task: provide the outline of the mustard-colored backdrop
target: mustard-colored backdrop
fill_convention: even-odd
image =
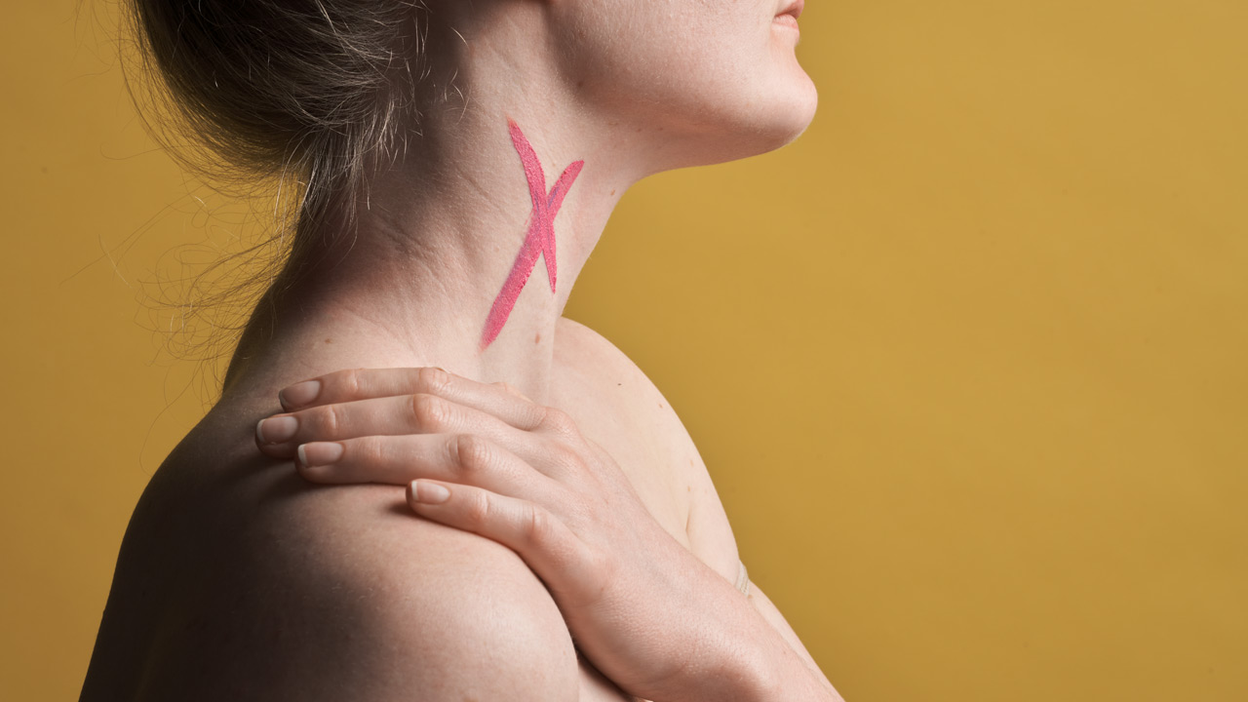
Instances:
[[[569,312],[613,339],[649,373],[680,411],[712,469],[754,578],[772,595],[849,701],[1248,700],[1248,5],[1240,0],[989,1],[811,0],[800,53],[821,90],[821,113],[795,146],[751,161],[659,176],[628,195],[585,273]],[[149,475],[202,410],[194,363],[162,352],[168,313],[151,314],[152,279],[177,277],[176,256],[207,259],[241,231],[227,209],[186,178],[145,137],[122,86],[112,5],[97,0],[10,3],[0,30],[0,215],[4,229],[0,423],[6,467],[0,503],[0,700],[74,700],[81,685],[125,523]]]

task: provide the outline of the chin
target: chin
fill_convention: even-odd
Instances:
[[[782,147],[797,139],[810,125],[816,113],[818,101],[818,94],[812,82],[803,74],[804,81],[768,103],[770,107],[766,110],[762,110],[767,116],[767,132],[774,136],[769,150]]]
[[[809,127],[816,113],[818,98],[816,88],[804,73],[790,81],[780,81],[770,86],[768,90],[741,100],[730,108],[718,110],[719,124],[706,124],[701,136],[691,139],[694,151],[682,166],[707,165],[751,157],[778,149],[794,141]]]
[[[780,148],[798,138],[810,124],[817,108],[818,97],[815,85],[794,59],[780,63],[772,63],[759,70],[729,74],[719,69],[651,84],[640,90],[611,90],[605,103],[611,115],[602,121],[620,123],[623,134],[644,133],[652,137],[643,149],[652,160],[644,168],[646,174],[672,169],[720,163],[754,156]]]

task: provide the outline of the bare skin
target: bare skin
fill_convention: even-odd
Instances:
[[[276,389],[232,397],[219,405],[161,469],[135,515],[127,539],[83,699],[217,699],[236,694],[246,699],[389,699],[444,688],[483,699],[630,699],[578,655],[551,597],[523,561],[493,542],[412,516],[400,487],[384,486],[312,488],[296,475],[293,465],[257,456],[251,418],[276,413]],[[559,325],[553,398],[586,434],[616,458],[653,519],[728,583],[737,576],[737,553],[731,530],[700,457],[672,410],[639,370],[594,332],[566,320]],[[808,662],[804,649],[765,596],[754,586],[749,601]],[[495,656],[508,656],[511,673],[481,677],[481,667],[497,673]]]
[[[222,399],[170,456],[150,483],[128,529],[82,699],[532,700],[630,699],[574,645],[570,618],[520,554],[493,540],[414,515],[400,485],[311,486],[289,460],[269,458],[256,449],[254,427],[280,410],[278,392],[290,384],[343,369],[442,367],[474,382],[506,381],[537,403],[561,409],[579,432],[610,455],[643,509],[626,513],[632,524],[653,523],[681,550],[674,569],[700,593],[671,631],[702,633],[708,644],[679,661],[680,679],[627,682],[631,689],[661,689],[665,699],[839,699],[779,613],[756,587],[747,600],[731,587],[739,569],[735,541],[704,464],[671,407],[639,370],[603,338],[561,316],[572,286],[621,194],[637,179],[664,169],[758,154],[795,138],[813,114],[815,94],[791,54],[795,38],[788,21],[774,21],[787,2],[671,0],[659,14],[651,2],[501,3],[448,4],[478,14],[454,18],[464,44],[448,43],[442,60],[472,98],[471,107],[431,106],[409,157],[375,179],[353,236],[331,236],[261,303],[233,361]],[[553,224],[559,253],[559,287],[525,286],[498,337],[482,352],[482,326],[516,258],[533,200],[506,130],[509,118],[521,124],[543,164],[586,163]],[[667,641],[662,631],[634,638],[638,658]],[[656,607],[673,593],[639,584]],[[701,62],[688,58],[695,41],[703,42]],[[665,70],[674,54],[685,63],[681,72]]]

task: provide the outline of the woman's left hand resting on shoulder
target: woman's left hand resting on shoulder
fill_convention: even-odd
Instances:
[[[653,519],[614,460],[582,435],[566,413],[534,403],[503,384],[481,384],[434,368],[341,371],[286,388],[278,395],[287,413],[268,418],[257,427],[257,443],[264,454],[295,460],[301,476],[315,483],[382,483],[408,486],[408,503],[419,516],[494,540],[516,552],[548,587],[580,649],[599,670],[628,693],[655,700],[840,700],[824,676],[811,668],[736,588],[677,542]]]

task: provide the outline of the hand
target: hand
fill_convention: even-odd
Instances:
[[[257,427],[257,443],[266,455],[295,459],[299,473],[312,482],[408,484],[408,503],[419,516],[496,541],[514,550],[546,584],[581,650],[602,672],[629,693],[652,699],[726,699],[737,694],[750,672],[739,636],[746,635],[731,612],[749,606],[735,588],[673,539],[649,514],[618,465],[599,447],[585,438],[565,412],[537,405],[504,384],[481,384],[435,368],[342,371],[286,388],[279,396],[287,413],[263,420]]]

